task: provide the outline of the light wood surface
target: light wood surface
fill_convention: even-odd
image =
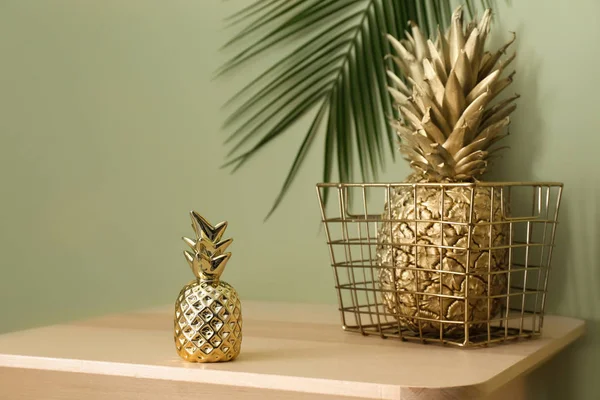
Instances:
[[[172,309],[166,308],[111,316],[0,335],[0,399],[138,399],[196,398],[192,394],[213,395],[217,399],[318,399],[331,400],[344,398],[365,399],[429,399],[504,398],[511,392],[511,400],[519,400],[522,384],[522,376],[548,359],[584,333],[584,322],[571,318],[550,316],[545,319],[544,336],[538,339],[469,350],[401,342],[343,332],[339,325],[339,315],[335,306],[252,302],[247,300],[244,304],[244,337],[241,356],[234,362],[214,364],[190,364],[179,359],[175,352],[172,335]]]

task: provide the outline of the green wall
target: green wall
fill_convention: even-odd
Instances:
[[[225,276],[246,299],[335,303],[327,249],[320,231],[314,185],[321,177],[322,143],[317,143],[283,205],[267,224],[262,224],[309,120],[305,120],[235,175],[219,168],[227,151],[220,125],[227,114],[219,107],[242,84],[275,59],[266,57],[242,73],[211,81],[212,72],[228,56],[217,49],[233,33],[222,25],[222,18],[246,3],[242,1],[66,1],[0,1],[0,176],[2,190],[0,214],[0,332],[93,315],[170,303],[191,275],[181,253],[184,246],[179,236],[191,233],[187,212],[194,207],[213,221],[228,219],[234,254]],[[498,162],[494,178],[509,180],[560,180],[566,184],[549,300],[550,312],[588,319],[589,335],[532,376],[530,383],[533,399],[595,399],[599,397],[600,341],[600,251],[599,162],[598,156],[600,121],[598,106],[600,49],[600,3],[593,0],[556,1],[526,0],[500,4],[496,40],[501,41],[512,30],[518,32],[515,90],[522,95],[508,141],[513,149]],[[409,172],[400,160],[389,168],[381,180],[400,180]]]

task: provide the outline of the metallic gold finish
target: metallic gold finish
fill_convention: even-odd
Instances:
[[[383,216],[391,221],[383,224],[377,234],[380,244],[376,250],[381,269],[379,275],[386,306],[404,327],[420,333],[464,334],[464,328],[456,324],[441,324],[435,321],[445,320],[469,323],[469,330],[473,333],[485,327],[485,323],[474,323],[496,317],[502,300],[493,296],[502,296],[507,290],[506,270],[508,266],[509,225],[502,218],[509,216],[507,203],[493,187],[475,187],[452,186],[452,182],[474,182],[485,172],[495,143],[504,137],[518,95],[493,106],[492,101],[511,83],[513,74],[501,77],[514,56],[499,61],[514,39],[493,54],[485,50],[485,44],[490,28],[491,11],[487,9],[479,23],[463,24],[463,10],[459,6],[453,14],[448,33],[426,40],[416,24],[411,24],[412,34],[401,40],[387,35],[398,58],[393,58],[408,80],[407,86],[390,70],[391,91],[402,118],[393,122],[401,142],[400,150],[416,173],[406,182],[441,183],[430,187],[399,187],[389,193]],[[430,293],[448,295],[442,302]],[[465,297],[469,299],[469,308],[465,304]]]
[[[196,235],[196,239],[183,238],[184,242],[190,247],[192,251],[184,251],[184,255],[197,279],[190,282],[182,289],[175,304],[174,336],[177,353],[186,361],[195,362],[212,362],[231,361],[240,354],[242,339],[242,325],[241,304],[238,294],[232,286],[219,279],[231,255],[224,252],[234,239],[221,240],[228,222],[222,222],[213,226],[197,212],[191,211],[192,226]]]
[[[482,187],[446,186],[442,187],[421,187],[415,192],[412,187],[400,187],[393,190],[384,211],[383,218],[403,222],[382,224],[378,233],[381,244],[377,248],[377,263],[387,267],[379,270],[380,283],[384,291],[384,304],[408,328],[416,332],[437,333],[441,326],[438,320],[465,321],[485,321],[489,316],[496,317],[501,305],[500,298],[488,299],[488,288],[490,297],[506,293],[507,278],[504,273],[496,273],[505,270],[508,260],[508,249],[501,247],[507,245],[509,237],[509,225],[503,223],[503,211],[509,211],[499,191],[486,187]],[[445,334],[462,334],[464,329],[458,325],[445,325]],[[410,294],[416,292],[442,294],[452,296],[441,301],[435,296]],[[465,316],[465,296],[471,297],[469,311]],[[485,324],[472,324],[471,330],[485,328]],[[417,315],[429,319],[426,323],[412,317]],[[468,285],[464,275],[468,270],[471,274]],[[467,247],[469,233],[471,237],[470,250],[461,249]],[[494,250],[481,250],[489,247],[490,241]],[[413,246],[415,242],[429,247]],[[473,225],[460,224],[470,220]],[[419,270],[408,269],[416,266]]]
[[[431,183],[416,179],[412,182],[357,184],[317,184],[317,191],[331,259],[344,330],[363,334],[421,342],[433,342],[464,347],[482,346],[507,340],[540,336],[542,331],[548,280],[563,184],[550,182],[477,183]],[[350,204],[349,197],[362,200]],[[329,205],[323,204],[326,197],[330,199]]]
[[[503,60],[499,59],[514,41],[514,38],[494,53],[485,50],[485,44],[490,28],[491,10],[486,10],[478,24],[463,24],[463,9],[459,6],[453,14],[450,28],[445,35],[441,33],[427,41],[416,24],[411,24],[412,35],[407,33],[407,39],[397,39],[388,34],[389,40],[395,53],[391,58],[407,78],[408,85],[403,83],[393,71],[388,71],[390,82],[389,90],[401,115],[401,119],[391,122],[401,141],[400,150],[411,166],[424,180],[432,182],[457,182],[478,180],[486,169],[493,153],[492,146],[505,136],[511,113],[516,107],[513,102],[520,96],[515,96],[494,105],[493,101],[512,83],[513,72],[502,78],[514,55]]]

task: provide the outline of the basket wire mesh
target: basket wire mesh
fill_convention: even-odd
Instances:
[[[559,183],[547,182],[523,183],[461,183],[317,184],[317,190],[334,276],[343,330],[352,332],[424,343],[433,342],[464,347],[476,347],[509,340],[540,336],[542,329],[550,268],[563,186]],[[468,211],[465,218],[447,218],[447,196],[457,188],[467,196]],[[394,269],[394,273],[411,273],[416,282],[414,286],[390,289],[381,283],[382,269]],[[393,214],[390,201],[398,191],[412,191],[412,212],[405,213],[403,219]],[[392,249],[392,258],[397,247],[409,248],[414,254],[411,262],[383,264],[378,254],[387,246]],[[442,258],[450,251],[462,252],[466,256],[465,271],[443,270]],[[439,211],[425,215],[417,211],[419,192],[435,192]],[[476,195],[483,190],[490,192],[489,219],[475,221]],[[383,233],[398,225],[414,226],[414,239],[398,243],[391,233],[385,241]],[[419,239],[419,224],[439,225],[440,243],[423,243]],[[389,299],[409,296],[416,301],[416,313],[403,314],[402,309],[391,309]],[[436,267],[424,268],[419,262],[419,250],[435,249],[440,258]],[[438,274],[439,290],[425,292],[420,289],[419,276],[425,273]],[[463,230],[466,241],[462,245],[444,243],[444,231],[449,227]],[[442,291],[445,273],[464,282],[463,289],[449,294]],[[464,318],[452,318],[442,315],[442,303],[456,303],[463,308]],[[471,256],[483,253],[488,257],[487,270],[472,268]],[[439,302],[439,314],[435,316],[420,314],[421,303]],[[509,253],[499,269],[492,270],[492,256],[496,250]],[[487,247],[473,242],[476,231],[489,230]],[[480,293],[472,292],[470,283],[483,277],[488,289]],[[492,243],[492,229],[504,229],[509,235],[500,243]],[[474,318],[469,307],[488,303],[482,310],[484,317]],[[505,283],[496,292],[492,286],[495,278]],[[493,211],[495,207],[500,210],[499,215]]]

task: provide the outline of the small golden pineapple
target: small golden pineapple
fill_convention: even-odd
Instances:
[[[228,222],[222,222],[213,226],[197,212],[191,211],[192,226],[196,235],[196,239],[182,238],[190,247],[192,251],[184,251],[184,255],[196,277],[181,290],[175,305],[174,336],[177,353],[186,361],[195,362],[212,362],[231,361],[239,355],[242,341],[242,326],[241,303],[236,291],[231,285],[219,279],[231,254],[224,252],[234,239],[221,240]]]

